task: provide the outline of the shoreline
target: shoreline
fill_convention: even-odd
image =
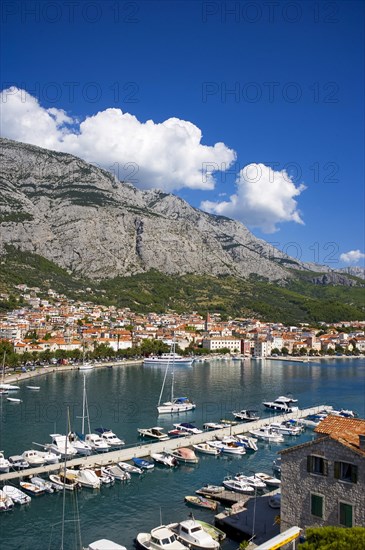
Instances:
[[[38,367],[33,371],[10,373],[5,374],[4,383],[15,383],[52,373],[74,371],[79,370],[79,367],[76,365],[61,365],[57,366],[53,365],[50,365],[46,367]],[[118,367],[134,365],[142,363],[142,360],[138,359],[139,360],[134,360],[119,362],[115,362],[101,363],[95,364],[92,370],[100,368]]]

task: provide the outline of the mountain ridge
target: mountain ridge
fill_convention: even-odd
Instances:
[[[180,198],[158,190],[142,191],[128,183],[119,181],[109,172],[71,155],[0,138],[0,223],[1,231],[0,252],[8,244],[43,257],[70,271],[96,280],[118,276],[129,276],[155,269],[169,275],[197,274],[228,275],[246,278],[254,274],[272,281],[284,281],[293,277],[288,267],[306,271],[312,266],[291,258],[255,236],[240,222],[201,211]],[[316,271],[326,271],[324,267],[315,265]]]

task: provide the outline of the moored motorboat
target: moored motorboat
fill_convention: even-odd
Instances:
[[[14,455],[9,457],[10,468],[15,470],[19,470],[29,468],[29,463],[20,455]]]
[[[269,427],[284,435],[295,436],[299,436],[303,431],[303,427],[295,425],[295,424],[290,421],[287,421],[283,422],[274,422],[269,425]]]
[[[266,488],[266,483],[262,480],[254,475],[255,476],[248,476],[239,473],[235,475],[235,479],[239,481],[244,481],[242,482],[246,483],[256,489],[261,490]]]
[[[202,525],[193,518],[177,523],[172,523],[167,526],[175,533],[180,541],[188,545],[192,549],[196,550],[211,549],[220,549],[220,544],[212,536],[203,529]]]
[[[84,487],[95,489],[99,489],[101,485],[101,480],[96,474],[94,470],[86,468],[83,468],[75,472],[76,476],[75,479]]]
[[[160,355],[154,355],[144,358],[143,363],[144,366],[162,365],[170,365],[174,363],[177,366],[191,366],[194,360],[194,357],[185,357],[178,354],[174,351],[174,343],[171,350],[169,353],[163,353]]]
[[[245,422],[250,422],[254,421],[259,420],[260,417],[257,410],[247,409],[242,409],[244,410],[236,411],[232,411],[233,416],[239,420]]]
[[[232,491],[241,493],[250,494],[254,493],[255,489],[252,486],[245,482],[240,480],[229,478],[227,478],[223,480],[223,485],[228,489]]]
[[[0,473],[5,473],[9,472],[10,467],[10,463],[8,459],[6,459],[3,453],[4,452],[0,452]]]
[[[243,445],[241,444],[235,443],[237,442],[227,441],[218,440],[216,441],[211,441],[207,443],[214,448],[218,449],[223,453],[228,454],[232,454],[241,456],[247,453]]]
[[[43,465],[45,461],[43,456],[36,450],[31,449],[26,451],[22,454],[24,460],[28,462],[31,467],[35,467]]]
[[[211,535],[213,539],[219,542],[223,541],[226,537],[226,533],[219,529],[213,525],[204,521],[196,519],[195,521],[201,525],[205,531]]]
[[[86,434],[85,438],[85,442],[92,448],[93,452],[106,452],[111,449],[110,448],[109,444],[104,440],[97,434],[92,433]]]
[[[229,426],[230,425],[223,422],[221,423],[211,422],[207,422],[203,424],[204,431],[205,430],[212,430],[221,429]]]
[[[265,473],[259,472],[260,473],[255,473],[255,476],[265,482],[267,486],[277,487],[277,486],[281,485],[281,480],[277,478]]]
[[[198,452],[200,453],[217,456],[221,454],[221,450],[219,448],[215,448],[211,446],[207,443],[201,443],[193,445],[192,444],[193,449]]]
[[[174,450],[169,453],[172,456],[179,462],[188,463],[197,463],[199,462],[199,458],[198,458],[193,450],[189,448],[182,447]]]
[[[219,486],[210,484],[206,484],[200,489],[196,491],[197,494],[217,496],[225,490],[224,486]]]
[[[63,471],[58,474],[49,474],[49,478],[55,486],[59,489],[64,489],[72,491],[81,487],[77,480],[73,470],[71,474],[68,470],[65,475]]]
[[[31,502],[31,496],[25,493],[16,487],[11,485],[5,485],[2,489],[5,494],[12,499],[15,504],[21,504],[19,505],[27,504]]]
[[[102,484],[109,485],[111,485],[113,482],[114,484],[114,478],[110,475],[102,471],[102,467],[98,467],[98,466],[94,468],[94,471],[97,476],[100,480]]]
[[[53,489],[52,483],[38,476],[31,476],[30,478],[30,482],[44,490],[44,491],[48,493],[53,493],[54,491],[54,487]]]
[[[107,539],[100,539],[89,544],[87,550],[127,550],[126,547],[114,542]]]
[[[126,462],[118,462],[117,465],[123,470],[131,474],[137,474],[141,475],[143,472],[143,470],[137,466]]]
[[[186,550],[188,546],[180,542],[177,538],[176,534],[172,531],[166,525],[161,525],[153,529],[152,529],[150,533],[139,533],[136,538],[136,541],[140,547],[149,550]]]
[[[143,437],[160,440],[165,440],[169,439],[169,435],[164,432],[164,428],[156,426],[157,427],[145,428],[138,428],[137,430],[140,436]]]
[[[156,463],[161,464],[165,466],[171,467],[175,467],[178,463],[178,461],[174,457],[169,454],[165,452],[161,452],[163,453],[151,453],[151,457]]]
[[[26,385],[26,388],[33,391],[37,391],[40,390],[40,386],[32,386],[28,385],[27,387]]]
[[[183,422],[181,423],[177,423],[173,424],[174,428],[179,431],[181,431],[180,430],[189,434],[199,434],[203,433],[203,431],[197,428],[191,423]]]
[[[111,429],[100,427],[102,428],[96,428],[95,431],[99,436],[100,434],[101,439],[107,443],[110,448],[117,447],[119,447],[125,444],[125,441],[116,436],[116,434],[110,430]]]
[[[236,439],[242,443],[247,451],[256,451],[258,450],[257,443],[257,439],[255,438],[240,434],[236,434]]]
[[[280,434],[275,430],[274,430],[267,426],[263,426],[263,427],[250,431],[251,434],[260,439],[270,442],[278,443],[279,442],[283,442],[284,438],[282,434]]]
[[[50,434],[51,439],[52,437],[52,442],[43,446],[46,448],[46,449],[57,454],[61,458],[71,458],[76,454],[76,450],[69,441],[68,436],[59,434]]]
[[[145,470],[153,469],[155,465],[153,464],[155,463],[142,458],[134,457],[133,456],[132,460],[137,467],[142,469]]]
[[[88,456],[92,454],[93,450],[93,449],[90,444],[85,441],[85,436],[82,434],[77,433],[79,432],[69,432],[68,437],[70,443],[77,453],[84,456]]]
[[[6,400],[12,403],[18,404],[22,403],[22,399],[18,398],[7,397]]]
[[[215,511],[218,507],[218,502],[209,498],[209,499],[204,497],[200,495],[189,495],[184,497],[185,502],[186,502],[194,506],[195,506],[208,509]]]
[[[172,399],[157,406],[158,412],[160,414],[165,414],[169,413],[172,414],[190,411],[196,409],[196,404],[190,401],[188,397],[178,397]]]
[[[20,481],[19,483],[21,488],[26,492],[32,495],[33,496],[38,496],[42,495],[46,492],[44,488],[38,486],[33,483],[26,481]]]
[[[272,402],[262,402],[265,407],[278,412],[293,412],[298,410],[298,406],[293,406],[292,404],[297,402],[298,400],[294,399],[290,397],[282,396],[280,396]]]
[[[4,511],[8,511],[12,509],[14,505],[14,502],[10,496],[5,492],[1,489],[0,490],[0,512]]]
[[[115,465],[110,465],[112,466],[106,466],[101,469],[102,473],[111,476],[114,480],[121,481],[127,481],[131,479],[131,475],[127,472],[121,469],[119,466]]]

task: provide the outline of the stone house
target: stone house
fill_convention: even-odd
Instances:
[[[281,492],[281,529],[284,530],[292,526],[298,526],[304,529],[310,526],[365,526],[365,420],[339,417],[330,414],[316,427],[317,438],[312,441],[286,449],[281,452],[281,477],[282,481]]]

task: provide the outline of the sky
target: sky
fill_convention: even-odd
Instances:
[[[364,265],[364,48],[364,3],[359,1],[244,1],[202,1],[34,0],[30,1],[4,0],[1,7],[0,106],[1,110],[1,136],[73,154],[109,170],[141,189],[157,188],[178,195],[197,208],[241,221],[256,235],[297,259],[325,264],[332,268]]]

